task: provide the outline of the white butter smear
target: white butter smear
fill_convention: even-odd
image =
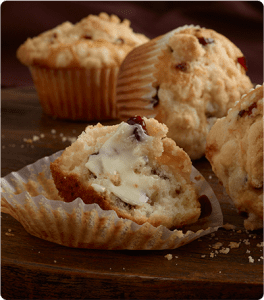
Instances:
[[[134,170],[137,166],[142,167],[147,164],[148,158],[144,156],[135,154],[137,151],[136,146],[140,143],[148,142],[154,138],[147,135],[139,124],[132,125],[122,122],[117,129],[117,130],[102,146],[98,154],[90,155],[89,159],[85,166],[94,174],[99,178],[108,177],[110,180],[104,181],[104,187],[94,182],[91,186],[98,192],[104,192],[106,188],[108,190],[125,202],[132,205],[141,205],[149,200],[147,193],[149,185],[148,181],[149,177],[145,175],[135,173]],[[110,176],[118,176],[118,185],[114,185],[110,179]],[[138,141],[133,133],[135,129],[136,129],[140,137],[140,141]]]

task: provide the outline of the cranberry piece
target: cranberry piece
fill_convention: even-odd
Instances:
[[[188,66],[187,63],[183,62],[183,63],[178,64],[174,67],[177,69],[181,70],[182,71],[186,71]]]
[[[248,70],[245,57],[243,55],[242,57],[238,57],[237,60],[240,65],[246,70],[244,71],[248,71]]]
[[[91,40],[92,38],[92,36],[88,34],[86,34],[82,37],[85,39]]]
[[[55,39],[59,36],[58,35],[56,32],[54,32],[51,37],[51,41],[50,39],[51,44],[53,44]]]
[[[132,117],[127,120],[127,122],[129,125],[133,125],[137,124],[141,126],[145,134],[149,134],[147,132],[145,121],[139,116],[134,116],[136,117]],[[141,136],[139,130],[138,132],[138,128],[135,128],[133,132],[133,135],[134,133],[136,139],[139,141],[141,141]]]
[[[127,122],[129,125],[133,125],[138,124],[142,126],[143,130],[147,131],[146,130],[146,125],[144,120],[139,116],[134,116],[136,117],[132,117],[127,120]]]
[[[94,152],[96,153],[92,153],[91,155],[98,155],[100,153],[98,152]]]
[[[211,38],[207,38],[201,37],[199,38],[198,39],[200,44],[203,44],[201,45],[206,46],[208,44],[214,43],[214,40]]]
[[[257,103],[254,102],[253,104],[249,106],[247,110],[243,110],[239,111],[238,116],[241,117],[243,117],[246,113],[249,117],[252,113],[252,110],[255,108],[257,108]]]

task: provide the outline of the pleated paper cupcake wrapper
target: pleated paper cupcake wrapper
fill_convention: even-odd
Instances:
[[[155,118],[158,113],[158,108],[156,107],[157,101],[156,99],[157,95],[157,79],[155,75],[157,71],[155,66],[158,62],[160,57],[168,48],[168,43],[171,37],[176,33],[182,30],[182,29],[191,27],[200,28],[199,26],[187,25],[173,30],[164,35],[158,37],[132,50],[126,57],[121,65],[117,80],[116,96],[117,110],[118,117],[122,120],[126,120],[130,117],[136,115],[144,116],[150,118]]]
[[[209,185],[198,171],[194,167],[192,171],[192,180],[198,188],[200,195],[207,195],[212,209],[210,215],[200,219],[194,224],[187,227],[182,230],[170,230],[163,226],[155,227],[148,223],[139,225],[130,220],[119,218],[115,211],[110,211],[103,210],[96,204],[85,204],[80,197],[69,203],[63,202],[60,198],[53,182],[49,167],[50,163],[60,156],[62,152],[61,151],[49,157],[44,157],[33,164],[29,165],[17,172],[13,172],[1,179],[2,195],[1,208],[2,212],[9,214],[19,221],[28,233],[39,238],[62,245],[70,247],[93,249],[111,249],[152,250],[173,249],[189,243],[194,240],[210,233],[217,231],[223,224],[223,217],[219,203]]]
[[[40,67],[31,66],[30,69],[34,84],[37,91],[39,100],[44,112],[51,116],[63,119],[74,120],[83,120],[87,121],[96,120],[108,120],[117,118],[117,112],[115,96],[116,96],[116,81],[119,68],[117,67],[108,68],[78,69],[51,69]]]

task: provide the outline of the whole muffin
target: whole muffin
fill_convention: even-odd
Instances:
[[[252,90],[247,94],[243,95],[241,100],[229,111],[227,116],[218,120],[212,128],[207,137],[206,156],[212,166],[213,171],[222,183],[233,202],[240,212],[245,212],[247,216],[244,222],[245,228],[249,230],[259,229],[263,227],[263,86],[258,85],[256,89]]]
[[[246,73],[247,68],[244,55],[230,40],[213,30],[191,25],[180,27],[162,36],[158,37],[131,51],[124,60],[120,68],[117,85],[117,94],[118,116],[123,120],[135,114],[151,117],[155,117],[158,121],[165,123],[169,129],[168,136],[176,141],[177,145],[183,148],[192,159],[198,159],[203,156],[205,151],[206,137],[210,129],[217,119],[225,116],[227,112],[242,95],[252,87],[252,83]]]
[[[158,123],[155,119],[142,119],[138,116],[114,126],[103,126],[99,124],[95,126],[88,126],[85,131],[79,137],[76,142],[66,149],[61,156],[50,165],[52,175],[60,196],[68,203],[79,197],[87,204],[96,203],[104,210],[114,210],[119,217],[131,220],[141,225],[147,222],[156,227],[162,225],[168,228],[180,228],[184,225],[195,223],[199,218],[201,211],[195,186],[190,179],[192,166],[191,161],[187,154],[170,139],[166,137],[167,129],[166,125]]]
[[[136,46],[148,41],[149,39],[143,35],[134,33],[130,26],[130,21],[126,20],[121,21],[117,16],[113,15],[110,16],[102,12],[99,16],[90,15],[74,25],[70,22],[66,22],[56,27],[33,38],[28,38],[26,42],[20,46],[17,52],[18,59],[30,69],[35,86],[38,93],[39,99],[44,111],[48,114],[55,117],[74,120],[103,120],[116,118],[115,89],[117,73],[120,65],[125,56]]]

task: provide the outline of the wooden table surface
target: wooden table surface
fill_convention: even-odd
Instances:
[[[219,229],[215,234],[211,234],[175,250],[149,251],[113,251],[67,248],[29,235],[19,223],[9,215],[2,213],[2,270],[1,274],[2,294],[3,299],[260,299],[263,294],[263,252],[260,244],[263,240],[262,230],[251,232],[246,232],[243,227],[243,217],[238,215],[234,207],[230,204],[227,196],[213,173],[207,160],[204,158],[192,163],[202,173],[213,189],[221,205],[224,217],[224,224],[228,223],[236,226],[235,230]],[[43,114],[35,91],[33,87],[24,88],[2,89],[2,141],[1,145],[2,155],[2,177],[25,166],[65,148],[83,131],[88,123],[56,120]],[[239,243],[239,248],[230,247],[230,242]],[[213,247],[218,242],[223,244],[218,250]],[[165,255],[172,254],[172,259],[168,260]],[[111,121],[106,124],[114,124],[118,121]]]

